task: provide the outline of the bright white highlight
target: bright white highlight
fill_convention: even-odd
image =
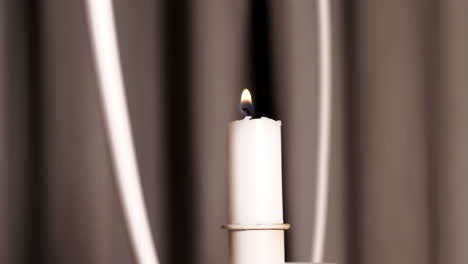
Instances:
[[[86,0],[89,29],[91,34],[92,44],[99,83],[99,91],[102,109],[104,116],[108,141],[110,149],[111,158],[120,198],[123,208],[126,223],[130,236],[131,244],[139,264],[157,264],[158,262],[145,207],[143,194],[140,181],[127,106],[118,49],[113,12],[112,0]]]
[[[318,14],[319,66],[319,119],[317,169],[317,182],[315,216],[315,224],[313,233],[312,263],[318,263],[323,262],[325,248],[327,223],[328,198],[330,171],[331,127],[332,119],[332,37],[330,0],[318,0],[317,5]]]

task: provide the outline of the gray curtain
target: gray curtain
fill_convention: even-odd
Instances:
[[[282,120],[285,212],[285,220],[293,226],[287,233],[287,261],[306,261],[310,254],[313,218],[317,119],[317,42],[315,1],[305,0],[282,1],[170,0],[115,0],[115,8],[120,46],[132,124],[145,196],[161,263],[227,263],[227,236],[221,225],[227,223],[226,124],[238,118],[238,102],[241,90],[247,86],[252,89],[261,114]],[[468,212],[466,205],[468,198],[468,121],[468,30],[468,0],[435,0],[349,1],[333,0],[334,82],[333,157],[326,261],[353,264],[459,264],[468,262]],[[96,83],[83,1],[60,0],[0,0],[0,263],[134,263],[114,186],[97,98]]]

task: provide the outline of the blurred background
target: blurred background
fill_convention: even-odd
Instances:
[[[286,236],[288,262],[309,260],[311,245],[315,180],[317,95],[317,61],[316,2],[312,0],[271,1],[185,0],[114,0],[117,27],[132,124],[146,201],[161,263],[227,263],[227,234],[220,226],[227,223],[227,187],[226,124],[240,117],[238,106],[242,88],[251,88],[258,114],[282,120],[285,221],[292,225]],[[468,264],[468,209],[468,138],[468,30],[468,0],[399,0],[385,1],[363,0],[351,1],[333,0],[334,106],[332,174],[326,260],[352,264]],[[134,263],[113,181],[98,102],[97,81],[91,54],[84,0],[0,0],[0,263],[18,264],[27,263]]]

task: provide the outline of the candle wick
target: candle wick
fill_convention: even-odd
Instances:
[[[248,108],[244,107],[241,109],[241,112],[246,116],[252,116],[252,113]]]

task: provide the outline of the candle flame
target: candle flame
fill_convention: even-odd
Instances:
[[[240,109],[241,113],[245,116],[252,116],[254,111],[254,107],[251,94],[249,90],[248,89],[244,89],[241,95],[240,105]]]
[[[245,104],[246,103],[250,104],[252,103],[252,99],[250,91],[248,89],[244,89],[241,95],[241,104]]]

